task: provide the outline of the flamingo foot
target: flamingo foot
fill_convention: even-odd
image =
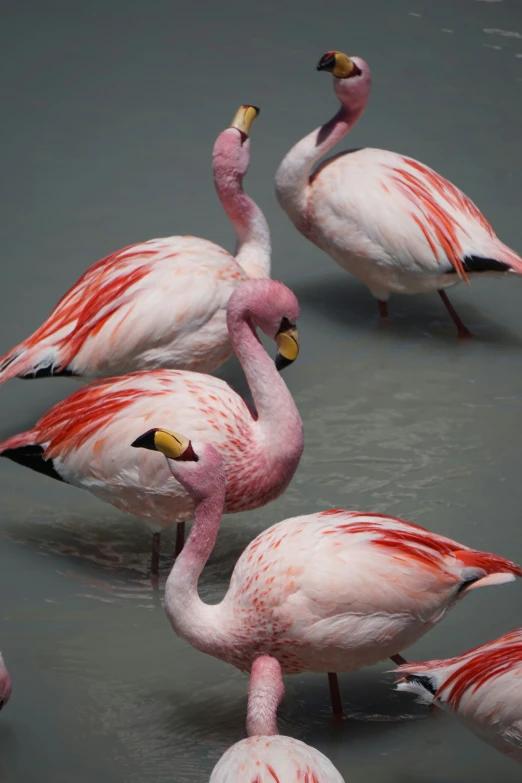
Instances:
[[[460,318],[457,313],[444,290],[438,290],[439,294],[451,317],[457,328],[459,338],[466,339],[471,338],[471,333],[464,324]]]
[[[159,572],[159,558],[160,554],[161,532],[156,532],[152,534],[152,545],[151,568],[151,576],[153,582],[157,583]]]
[[[185,542],[185,523],[184,521],[177,524],[176,536],[175,551],[175,558],[177,558],[183,549]]]
[[[378,300],[379,311],[381,319],[388,319],[388,306],[386,301]]]
[[[338,721],[343,720],[343,711],[338,678],[336,673],[328,673],[328,678],[331,698],[333,714],[334,719]]]

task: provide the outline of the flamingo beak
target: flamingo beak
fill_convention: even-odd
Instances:
[[[249,136],[252,124],[260,112],[260,108],[250,105],[244,105],[239,108],[234,117],[230,127],[239,130],[247,139]]]
[[[344,79],[361,74],[360,68],[344,53],[336,51],[331,51],[322,56],[316,68],[319,71],[324,71],[331,72],[337,78]]]
[[[194,451],[190,440],[184,436],[165,429],[154,428],[140,436],[130,445],[135,448],[142,448],[160,452],[169,459],[187,461],[197,461],[198,458]]]
[[[299,353],[299,340],[297,328],[293,325],[285,318],[283,318],[280,328],[275,337],[278,350],[275,361],[276,368],[279,372],[296,360]]]

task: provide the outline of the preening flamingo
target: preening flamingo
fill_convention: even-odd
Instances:
[[[277,728],[277,709],[284,697],[284,688],[280,665],[276,659],[267,655],[258,657],[252,664],[248,699],[247,730],[249,737],[235,744],[226,751],[212,772],[209,783],[273,783],[277,780],[281,783],[344,783],[344,780],[326,756],[303,742],[286,736],[279,735]]]
[[[227,319],[231,340],[246,375],[255,405],[255,411],[225,382],[214,377],[185,371],[163,370],[133,373],[124,377],[98,381],[82,388],[47,412],[32,430],[14,436],[0,445],[0,454],[35,470],[89,491],[120,509],[144,518],[154,530],[152,569],[157,574],[161,528],[193,517],[193,502],[187,491],[174,479],[161,455],[131,448],[131,442],[153,424],[163,422],[174,428],[186,427],[191,437],[215,444],[222,453],[227,485],[225,512],[230,513],[260,507],[279,496],[287,487],[298,465],[303,449],[302,423],[293,398],[277,370],[292,362],[298,355],[298,337],[295,325],[299,310],[297,299],[282,283],[268,279],[245,281],[235,290],[228,302]],[[266,352],[256,333],[257,326],[278,344],[276,366]]]
[[[219,605],[205,605],[199,597],[196,582],[213,548],[225,501],[226,486],[223,460],[211,444],[199,443],[161,429],[152,429],[134,442],[133,446],[159,450],[165,455],[172,475],[194,497],[195,513],[192,531],[167,580],[165,590],[165,608],[174,631],[198,649],[248,671],[259,654],[271,655],[280,662],[283,673],[316,672],[348,672],[390,657],[401,660],[397,653],[413,644],[443,618],[449,610],[474,588],[511,581],[522,574],[520,567],[501,557],[472,549],[410,523],[392,517],[339,510],[330,510],[284,520],[263,532],[245,549],[235,566],[227,594]],[[335,714],[340,712],[336,678],[329,676]]]
[[[470,729],[491,745],[518,763],[522,763],[522,629],[518,629],[495,640],[454,658],[417,663],[409,663],[396,671],[401,677],[397,689],[415,693],[423,703],[434,703],[456,713]]]
[[[331,50],[322,57],[316,69],[332,72],[335,93],[342,106],[331,120],[299,141],[285,156],[276,174],[276,190],[279,203],[300,232],[366,285],[378,300],[381,316],[387,317],[387,302],[391,293],[418,293],[437,290],[462,336],[470,336],[468,331],[453,308],[444,289],[475,276],[511,272],[522,273],[522,259],[498,239],[489,223],[474,204],[453,184],[420,162],[387,150],[367,148],[348,150],[325,160],[312,172],[313,165],[349,132],[364,111],[370,95],[371,77],[369,66],[362,59]]]
[[[226,307],[230,294],[247,278],[270,277],[270,237],[268,225],[259,207],[243,192],[242,181],[249,164],[249,131],[259,110],[252,106],[241,106],[231,125],[217,137],[213,154],[214,181],[220,200],[234,227],[237,239],[235,258],[221,247],[207,240],[189,236],[175,236],[147,241],[118,250],[92,266],[64,296],[40,328],[0,359],[0,383],[15,377],[29,378],[59,375],[72,375],[92,378],[112,376],[134,371],[165,368],[212,372],[233,354],[226,324]]]
[[[12,684],[10,676],[1,653],[0,651],[0,710],[4,709],[10,698],[12,690]]]

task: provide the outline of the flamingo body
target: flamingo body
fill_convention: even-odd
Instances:
[[[344,780],[326,756],[303,742],[277,733],[277,706],[284,696],[284,687],[278,662],[268,656],[260,656],[253,664],[250,679],[247,724],[248,737],[229,748],[215,767],[210,779],[210,783],[271,783],[278,781],[282,783],[344,783]]]
[[[271,337],[275,336],[283,317],[294,322],[298,314],[297,300],[284,285],[275,281],[262,279],[244,282],[228,301],[228,321],[233,341],[248,378],[256,406],[255,411],[221,379],[199,373],[163,370],[133,373],[123,377],[97,381],[80,389],[46,413],[32,430],[14,436],[0,445],[2,455],[38,471],[84,489],[122,510],[140,516],[157,529],[192,517],[193,500],[172,476],[162,456],[152,451],[131,449],[131,444],[144,430],[164,420],[173,430],[188,422],[194,438],[215,444],[223,454],[227,483],[226,512],[234,512],[254,508],[269,502],[285,490],[298,464],[303,448],[302,423],[290,393],[254,332],[252,322],[259,323]]]
[[[4,708],[10,699],[12,690],[12,684],[10,676],[1,653],[0,654],[0,711]]]
[[[439,705],[457,714],[469,728],[491,745],[518,763],[522,764],[522,629],[518,629],[495,640],[454,658],[417,663],[409,663],[396,670],[401,678],[397,689],[415,693],[421,700],[430,703],[434,701]]]
[[[349,671],[381,661],[412,645],[442,619],[472,586],[511,580],[522,573],[518,566],[496,556],[478,552],[397,518],[339,510],[323,512],[286,520],[261,533],[247,548],[236,564],[228,592],[221,606],[230,638],[225,657],[240,669],[248,670],[256,655],[262,652],[278,658],[284,673]]]
[[[190,236],[175,236],[151,240],[118,250],[90,267],[62,298],[40,328],[0,359],[0,383],[15,377],[31,378],[58,375],[72,375],[93,378],[113,376],[139,370],[160,369],[181,369],[208,373],[220,366],[233,353],[226,324],[226,309],[228,298],[238,285],[249,278],[268,277],[270,273],[270,236],[266,221],[259,207],[243,192],[242,181],[249,164],[249,128],[259,110],[244,105],[235,116],[233,125],[221,133],[215,143],[213,158],[214,182],[222,204],[236,231],[237,244],[235,257],[213,242]]]

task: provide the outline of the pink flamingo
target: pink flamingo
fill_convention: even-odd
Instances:
[[[280,665],[273,657],[264,655],[256,659],[252,665],[249,690],[247,720],[248,737],[229,748],[213,770],[209,783],[276,783],[344,783],[344,780],[326,756],[299,740],[279,735],[277,727],[277,709],[285,694]]]
[[[313,165],[349,132],[364,111],[370,95],[371,77],[369,66],[362,59],[331,50],[320,59],[317,69],[332,72],[335,93],[342,106],[331,120],[299,141],[284,158],[276,174],[276,190],[279,203],[300,232],[332,257],[342,267],[361,280],[378,300],[381,316],[388,317],[387,302],[391,293],[418,293],[437,290],[462,336],[470,335],[451,304],[444,289],[477,275],[513,272],[522,273],[522,259],[498,239],[490,225],[478,209],[458,188],[422,163],[390,151],[368,148],[349,150],[327,159],[312,173]]]
[[[164,421],[174,428],[189,421],[191,435],[214,444],[222,451],[227,485],[225,512],[231,513],[263,506],[283,493],[297,468],[303,449],[302,422],[292,397],[277,370],[292,362],[298,355],[298,334],[294,325],[299,312],[298,302],[292,292],[281,283],[266,278],[245,282],[235,290],[228,302],[227,319],[232,344],[245,372],[255,404],[255,411],[225,382],[215,377],[186,371],[164,370],[133,373],[124,377],[98,381],[82,388],[47,412],[32,430],[13,436],[0,445],[1,455],[54,478],[85,489],[122,510],[142,517],[154,531],[153,542],[152,573],[157,574],[161,528],[193,517],[193,501],[185,490],[172,476],[162,456],[129,448],[131,443],[152,422]],[[256,326],[277,342],[278,352],[275,366],[256,335]],[[181,548],[184,535],[183,525],[178,525],[177,552]]]
[[[174,631],[199,650],[215,656],[247,672],[260,654],[272,655],[280,662],[283,673],[328,672],[335,715],[342,714],[336,672],[346,672],[387,659],[405,662],[397,653],[413,644],[443,618],[445,614],[474,588],[512,581],[522,573],[518,566],[501,557],[472,549],[410,523],[392,517],[339,510],[331,510],[285,520],[262,532],[243,552],[234,569],[227,594],[219,605],[205,605],[198,596],[197,581],[215,543],[227,491],[222,460],[213,445],[195,442],[161,429],[149,430],[132,445],[157,450],[165,455],[171,474],[195,500],[195,516],[191,533],[167,580],[165,590],[165,608]]]
[[[237,242],[235,258],[219,246],[207,240],[189,236],[176,236],[151,240],[118,250],[92,266],[63,297],[40,328],[0,359],[0,383],[15,377],[32,378],[45,376],[70,375],[94,378],[123,374],[134,371],[164,368],[211,372],[231,356],[232,348],[226,326],[226,305],[231,292],[245,279],[270,276],[270,237],[268,225],[260,209],[242,190],[242,181],[248,169],[250,154],[249,131],[259,110],[252,106],[242,106],[235,115],[232,125],[218,136],[213,153],[214,182],[221,202],[235,229]]]
[[[417,663],[410,663],[396,670],[401,677],[397,689],[415,693],[423,703],[433,703],[456,713],[468,727],[488,743],[518,763],[522,763],[522,629],[518,629],[495,640],[454,658]]]
[[[0,651],[0,711],[4,708],[10,699],[12,690],[12,684],[10,676],[4,662],[3,656]]]

